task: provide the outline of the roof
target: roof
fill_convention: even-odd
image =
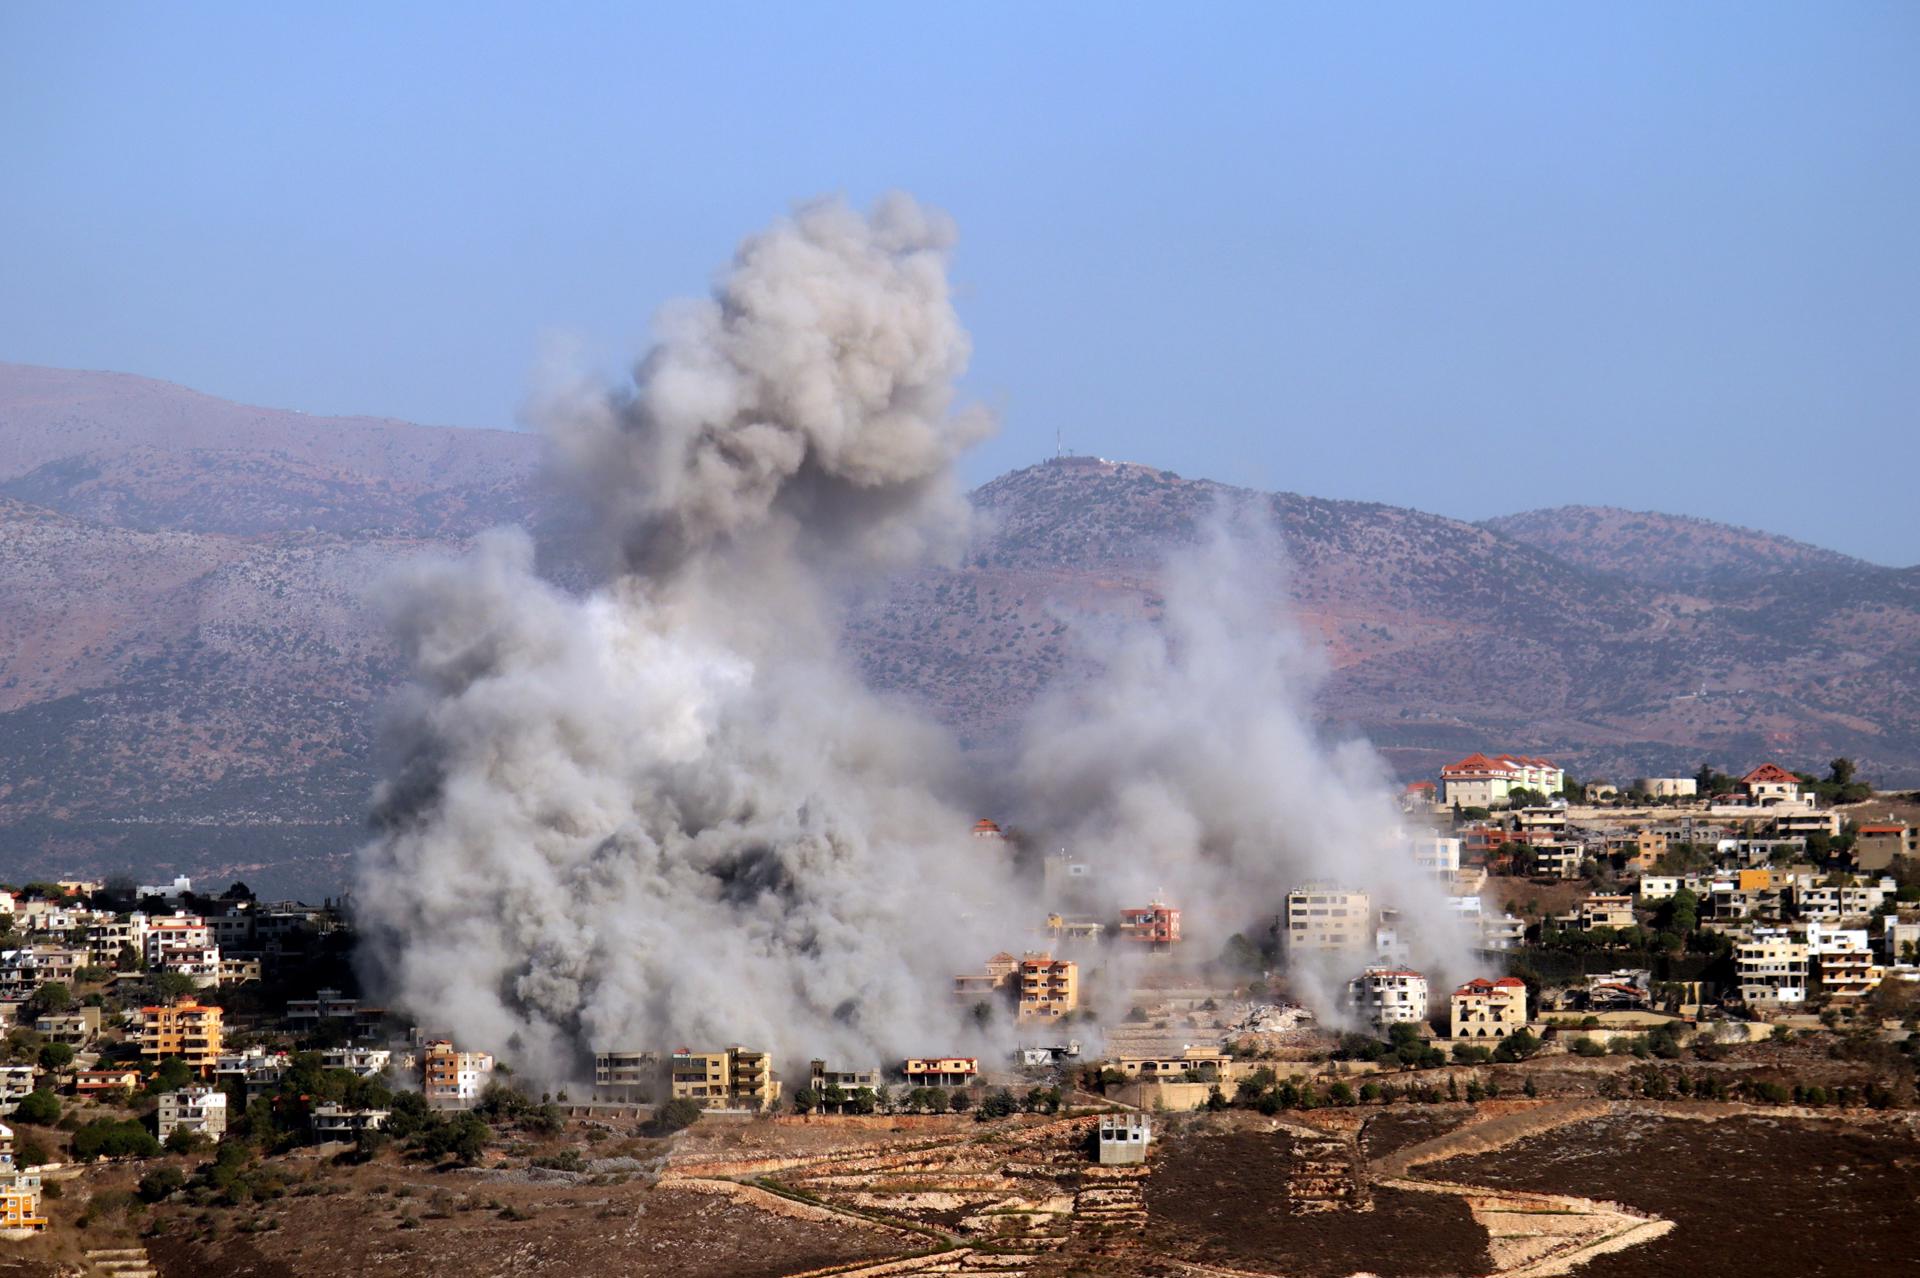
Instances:
[[[1900,824],[1876,824],[1872,825],[1863,825],[1857,828],[1857,833],[1861,835],[1876,834],[1903,834],[1907,832],[1908,827]]]
[[[1483,753],[1477,752],[1441,769],[1442,777],[1463,774],[1469,775],[1493,772],[1511,772],[1526,768],[1551,769],[1557,767],[1550,760],[1531,756],[1521,756],[1504,753],[1490,757]]]
[[[1488,995],[1498,989],[1525,988],[1525,982],[1518,978],[1509,976],[1493,980],[1478,977],[1455,989],[1454,995]]]
[[[1741,784],[1748,785],[1763,783],[1780,783],[1799,784],[1799,778],[1792,773],[1774,763],[1766,763],[1757,767],[1740,779]]]
[[[1407,784],[1405,788],[1407,792],[1420,791],[1431,791],[1437,788],[1435,782],[1424,780],[1417,780]]]

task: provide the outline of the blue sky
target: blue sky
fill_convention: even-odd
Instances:
[[[1910,3],[1380,6],[878,5],[69,5],[13,2],[0,13],[0,359],[143,372],[251,403],[469,425],[511,426],[546,344],[568,339],[614,370],[641,348],[658,302],[705,288],[738,239],[801,197],[837,191],[861,203],[896,185],[947,208],[961,225],[958,295],[977,348],[967,389],[1002,414],[1002,434],[968,462],[975,481],[1068,447],[1245,484],[1408,505],[1468,518],[1575,501],[1667,510],[1765,527],[1890,564],[1920,561],[1912,493],[1920,443],[1920,7]]]

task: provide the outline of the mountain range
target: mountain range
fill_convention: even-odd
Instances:
[[[1390,505],[1245,491],[1136,464],[1074,456],[994,478],[972,494],[982,531],[965,563],[909,573],[859,601],[848,622],[848,651],[871,684],[922,704],[977,747],[1005,739],[1040,689],[1079,663],[1071,619],[1082,613],[1154,614],[1166,549],[1191,539],[1220,503],[1267,505],[1284,540],[1286,596],[1269,601],[1326,648],[1321,709],[1333,730],[1363,733],[1408,778],[1477,748],[1549,755],[1581,777],[1627,778],[1766,761],[1813,769],[1844,753],[1882,785],[1920,785],[1920,568],[1885,568],[1774,535],[1681,516],[1579,506],[1530,511],[1475,524]],[[402,674],[365,598],[379,576],[408,555],[453,549],[492,524],[546,519],[537,437],[248,407],[141,377],[0,364],[0,876],[185,873],[316,895],[341,888],[377,771],[379,705]]]

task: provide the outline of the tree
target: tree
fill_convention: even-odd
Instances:
[[[668,1102],[657,1111],[653,1121],[653,1127],[658,1134],[667,1135],[680,1131],[698,1121],[703,1115],[702,1108],[692,1101],[684,1098],[678,1098]]]
[[[1495,1050],[1494,1056],[1497,1061],[1511,1063],[1529,1059],[1541,1050],[1541,1041],[1528,1030],[1520,1029],[1503,1039]]]
[[[151,982],[158,997],[164,1001],[170,1001],[193,992],[199,987],[192,977],[182,973],[167,971],[163,971],[152,974]]]
[[[68,1009],[73,1001],[70,989],[65,983],[49,981],[39,986],[27,1001],[27,1009],[37,1016],[62,1013]]]
[[[1011,1091],[1005,1088],[999,1088],[990,1092],[980,1105],[979,1114],[980,1119],[996,1119],[1011,1116],[1018,1108]]]
[[[96,1119],[75,1130],[71,1144],[74,1157],[83,1162],[102,1157],[152,1157],[161,1153],[161,1147],[153,1135],[137,1120]]]
[[[1855,764],[1850,758],[1840,757],[1832,760],[1829,765],[1830,772],[1829,781],[1835,785],[1844,788],[1852,783],[1855,773]]]
[[[810,1087],[803,1087],[796,1090],[792,1098],[795,1112],[802,1115],[808,1114],[820,1105],[821,1101],[820,1093]]]
[[[75,1054],[73,1046],[60,1042],[49,1042],[42,1046],[39,1055],[39,1064],[42,1069],[50,1073],[63,1069],[72,1062]]]
[[[20,1169],[27,1169],[44,1165],[51,1161],[49,1153],[41,1143],[32,1137],[24,1137],[16,1145],[15,1162]]]
[[[59,1121],[61,1114],[60,1104],[52,1092],[45,1089],[37,1089],[21,1099],[12,1116],[20,1122],[50,1127]]]
[[[178,1168],[168,1166],[155,1169],[140,1178],[137,1189],[138,1197],[145,1203],[157,1203],[169,1197],[184,1186],[186,1177]]]

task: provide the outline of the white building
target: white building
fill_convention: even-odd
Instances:
[[[309,1116],[311,1128],[315,1135],[325,1139],[351,1139],[361,1131],[384,1129],[391,1111],[380,1109],[355,1109],[329,1103],[313,1107]]]
[[[1348,989],[1348,1006],[1355,1014],[1382,1029],[1397,1023],[1418,1023],[1425,1020],[1428,1007],[1428,984],[1423,974],[1404,968],[1379,966],[1368,968],[1350,983]]]
[[[160,1094],[157,1116],[157,1136],[163,1143],[178,1129],[216,1141],[225,1134],[227,1123],[227,1097],[224,1092],[204,1086],[194,1086]]]
[[[1376,942],[1370,896],[1362,891],[1323,884],[1310,884],[1295,889],[1287,895],[1282,931],[1283,946],[1289,958],[1315,954],[1343,954],[1361,956],[1369,953]]]
[[[1755,928],[1751,939],[1737,943],[1735,949],[1736,975],[1742,999],[1750,1003],[1764,1001],[1799,1005],[1806,1000],[1809,964],[1807,947],[1783,929]]]
[[[1412,839],[1412,852],[1415,863],[1423,870],[1437,876],[1451,878],[1460,869],[1461,839],[1441,836],[1422,836]]]
[[[1697,798],[1698,788],[1696,780],[1691,777],[1653,777],[1643,779],[1640,784],[1642,790],[1652,798],[1662,799]]]
[[[321,1055],[324,1068],[348,1070],[363,1077],[376,1077],[387,1072],[392,1062],[392,1052],[386,1048],[350,1047],[327,1050]]]

